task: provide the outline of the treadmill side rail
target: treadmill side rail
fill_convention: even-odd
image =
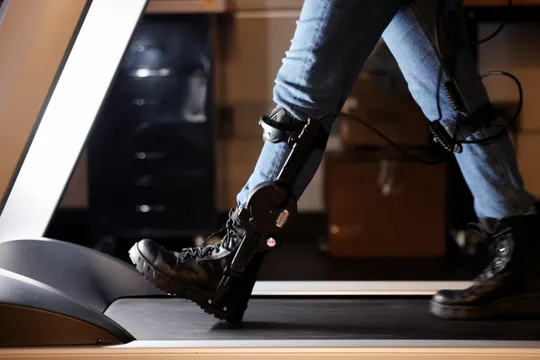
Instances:
[[[59,241],[42,239],[40,240],[16,240],[0,243],[0,318],[2,322],[0,333],[0,346],[76,345],[117,344],[125,343],[135,340],[130,333],[104,314],[109,305],[119,298],[134,297],[162,296],[166,295],[148,282],[128,264],[92,249],[70,243]]]
[[[44,284],[12,272],[0,269],[0,318],[2,322],[0,329],[0,347],[13,346],[82,345],[91,345],[102,344],[115,345],[129,342],[134,340],[133,336],[105,315],[78,303],[60,292]]]

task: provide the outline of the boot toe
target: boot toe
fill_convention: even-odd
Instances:
[[[442,290],[438,292],[432,297],[432,302],[443,305],[447,305],[454,304],[456,300],[456,297],[454,292],[450,290]]]
[[[432,303],[448,306],[475,306],[482,305],[487,299],[479,294],[475,293],[474,288],[469,288],[461,290],[442,290],[435,294],[432,298]]]
[[[137,249],[141,256],[147,261],[151,263],[155,263],[158,257],[158,255],[161,249],[161,246],[149,239],[143,239],[136,244]]]
[[[192,262],[183,262],[179,261],[178,254],[168,250],[152,240],[144,239],[135,244],[130,252],[130,256],[133,263],[137,265],[141,262],[146,265],[142,266],[142,272],[149,272],[151,267],[153,272],[157,271],[161,274],[177,281],[184,283],[193,283],[207,279],[205,271],[199,266],[194,265]]]

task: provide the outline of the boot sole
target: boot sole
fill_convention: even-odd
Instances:
[[[219,320],[225,321],[232,325],[239,325],[242,321],[244,312],[247,308],[248,301],[243,302],[234,306],[229,306],[224,309],[220,309],[212,305],[209,300],[213,294],[202,291],[199,289],[184,283],[179,282],[171,278],[152,265],[143,255],[138,248],[136,243],[129,251],[129,257],[136,268],[144,277],[148,281],[158,288],[175,297],[188,300],[196,304],[206,313],[213,316]]]
[[[468,320],[484,319],[499,316],[540,315],[540,292],[531,294],[509,297],[481,306],[465,306],[447,305],[432,301],[430,303],[430,312],[437,317],[445,319]]]

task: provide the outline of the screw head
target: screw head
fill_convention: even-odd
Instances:
[[[267,239],[266,243],[268,247],[272,248],[276,246],[277,245],[277,241],[273,238],[271,237]]]

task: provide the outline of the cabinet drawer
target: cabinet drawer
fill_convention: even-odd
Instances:
[[[211,44],[210,40],[211,22],[211,16],[202,14],[179,14],[177,15],[146,15],[136,30],[123,58],[120,66],[120,70],[143,68],[151,68],[155,69],[171,67],[208,67],[210,62]]]
[[[109,116],[116,116],[118,121],[129,123],[140,121],[145,121],[163,123],[204,123],[208,121],[208,115],[210,97],[209,78],[207,74],[200,70],[193,70],[179,71],[169,76],[140,77],[124,75],[118,77],[108,98],[107,108]]]

